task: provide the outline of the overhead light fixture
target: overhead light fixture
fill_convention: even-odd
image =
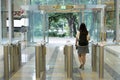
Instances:
[[[66,9],[66,7],[67,6],[63,5],[62,4],[61,9]]]

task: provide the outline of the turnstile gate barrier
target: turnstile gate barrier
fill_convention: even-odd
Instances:
[[[64,64],[65,62],[65,69],[67,76],[67,78],[72,78],[73,76],[72,72],[73,74],[73,45],[65,45],[64,48],[64,53],[65,57],[64,60],[65,58]]]
[[[100,78],[104,78],[104,44],[100,43],[98,44],[92,44],[92,58],[91,56],[92,60],[92,71],[94,71],[98,73],[99,77]]]
[[[36,45],[35,47],[36,59],[36,78],[40,78],[40,80],[45,80],[46,76],[46,46],[41,44],[40,45]]]
[[[9,54],[8,50],[9,52],[9,45],[3,45],[3,49],[4,57],[4,74],[5,80],[9,80],[9,57],[8,52]]]
[[[3,45],[4,61],[4,72],[5,80],[9,80],[9,75],[11,75],[17,71],[18,71],[19,67],[20,69],[21,63],[21,44],[20,43],[17,43],[13,44],[7,44]]]
[[[16,43],[12,44],[9,46],[10,48],[9,52],[10,50],[10,70],[11,72],[15,72],[20,68],[21,64],[21,44],[19,43]]]

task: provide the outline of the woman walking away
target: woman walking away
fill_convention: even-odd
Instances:
[[[89,42],[88,41],[90,40],[90,36],[86,28],[86,25],[83,23],[81,23],[80,27],[76,35],[76,39],[75,46],[78,46],[78,56],[80,63],[80,67],[79,68],[83,70],[84,70],[84,66],[86,61],[86,53],[89,53],[88,44]]]

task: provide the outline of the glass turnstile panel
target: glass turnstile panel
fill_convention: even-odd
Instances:
[[[44,1],[36,0],[32,0],[31,3],[34,4],[47,5],[45,4],[50,5],[58,5],[59,4],[64,5],[68,5],[81,4],[97,4],[97,0],[56,0],[58,1],[54,0],[42,0]]]
[[[80,23],[83,22],[85,23],[90,34],[91,40],[94,40],[96,42],[100,41],[100,35],[101,27],[100,23],[102,23],[100,21],[101,15],[100,11],[95,11],[89,10],[91,11],[84,11],[84,14],[83,12],[81,13],[80,11]],[[82,15],[81,16],[81,14],[82,14]]]
[[[30,29],[28,31],[28,40],[31,42],[44,42],[42,41],[47,42],[48,42],[48,23],[47,19],[48,19],[46,14],[44,12],[36,11],[38,12],[33,11],[35,12],[30,12],[29,15],[29,21]],[[30,38],[31,36],[31,40]]]

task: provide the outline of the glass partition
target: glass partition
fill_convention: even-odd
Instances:
[[[48,20],[47,15],[47,14],[41,11],[31,11],[27,14],[29,14],[29,23],[30,27],[29,25],[28,36],[28,40],[31,42],[39,42],[43,41],[47,42],[48,32],[48,23],[47,18]]]
[[[1,37],[0,38],[1,42],[0,43],[4,43],[4,42],[8,41],[8,29],[6,25],[7,14],[6,10],[7,12],[7,7],[6,0],[2,1],[1,2],[1,9],[0,13],[1,11],[0,15],[1,13],[0,17],[1,15],[0,19],[1,17],[0,21],[1,21],[0,26],[1,30],[0,28],[0,35]]]
[[[3,46],[1,44],[5,43],[8,39],[7,36],[8,35],[7,32],[6,21],[7,17],[6,10],[7,12],[6,4],[6,0],[0,0],[0,80],[3,80],[4,76],[4,66],[5,68],[4,63],[4,59]]]
[[[91,22],[91,27],[90,27],[92,32],[91,35],[92,33],[91,37],[93,41],[98,42],[100,41],[100,37],[101,33],[100,35],[101,31],[101,21],[100,23],[101,19],[101,11],[96,11],[94,12],[93,13],[93,25]]]
[[[100,19],[101,19],[101,11],[97,11],[97,10],[96,11],[92,11],[92,10],[87,11],[85,10],[83,13],[80,12],[80,24],[81,22],[85,22],[86,25],[89,32],[90,34],[91,40],[95,42],[99,42],[100,41],[100,31],[101,31],[101,24],[100,24],[101,22],[100,22]],[[84,15],[84,17],[82,17]],[[82,15],[81,14],[82,14]]]
[[[69,5],[82,4],[97,4],[97,0],[31,0],[32,5],[33,4],[46,5],[59,5],[57,4],[62,5]]]

